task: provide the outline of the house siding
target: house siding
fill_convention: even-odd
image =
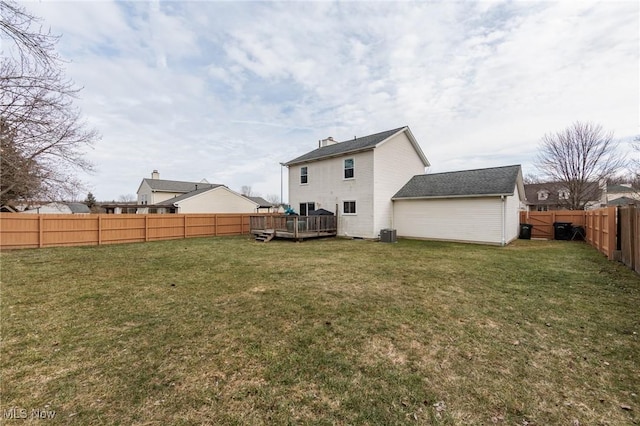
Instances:
[[[373,227],[370,231],[372,236],[377,237],[381,229],[392,227],[393,215],[393,204],[390,198],[399,190],[415,175],[424,174],[425,166],[406,134],[403,132],[384,142],[375,149],[374,170],[374,186]]]
[[[520,192],[516,184],[514,191],[514,196],[509,196],[506,200],[506,243],[510,242],[517,238],[519,234],[519,224],[520,200]]]
[[[294,165],[289,167],[289,201],[294,210],[299,213],[299,203],[314,202],[316,209],[322,208],[335,213],[338,205],[338,236],[372,237],[371,232],[373,228],[373,151],[366,151],[361,153],[347,154],[342,156],[309,163]],[[354,179],[344,179],[344,160],[348,158],[354,158]],[[356,201],[356,215],[343,215],[343,201]],[[308,168],[308,184],[300,184],[300,170],[303,166]]]
[[[250,200],[232,191],[225,187],[218,187],[178,202],[178,213],[253,213],[257,211],[258,205]]]
[[[147,204],[157,204],[183,194],[182,192],[154,192],[148,184],[144,180],[138,191],[138,203],[142,204],[143,195],[147,195]]]
[[[400,237],[498,244],[502,244],[502,212],[503,206],[500,197],[476,197],[472,198],[427,199],[417,200],[394,200],[394,225]],[[513,220],[508,218],[509,214],[517,220],[517,199],[513,197],[513,202],[507,202],[507,225]],[[508,211],[513,208],[511,204],[516,206],[515,212]]]

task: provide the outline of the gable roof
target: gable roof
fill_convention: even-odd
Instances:
[[[197,195],[219,187],[224,186],[219,184],[206,184],[206,187],[202,188],[200,187],[196,190],[194,190],[158,203],[156,205],[166,205],[170,206],[177,202],[190,198]]]
[[[638,203],[638,200],[629,197],[623,196],[624,197],[617,198],[608,202],[607,205],[610,206],[625,206],[625,205]]]
[[[310,162],[357,152],[371,150],[391,137],[401,132],[405,132],[426,167],[429,163],[407,125],[402,127],[362,137],[349,140],[318,148],[283,164],[289,166],[296,164]]]
[[[567,185],[561,182],[547,182],[545,183],[525,184],[524,186],[527,203],[529,205],[555,205],[566,204],[568,200],[560,199],[559,192],[568,190]],[[585,195],[593,199],[587,201],[596,201],[600,199],[601,191],[599,184],[596,182],[588,182],[583,191]],[[547,199],[542,200],[538,200],[538,192],[544,191],[548,193]]]
[[[77,202],[67,202],[66,205],[68,206],[72,213],[91,213],[90,209],[86,204]]]
[[[639,190],[632,187],[624,185],[607,185],[607,193],[635,193]]]
[[[143,178],[141,185],[146,182],[152,191],[163,192],[168,192],[185,193],[204,188],[212,188],[221,185],[199,182],[192,182],[180,181],[157,179]]]
[[[207,184],[207,187],[198,189],[169,199],[156,204],[158,206],[173,206],[174,204],[196,196],[207,192],[221,188],[238,196],[247,199],[247,201],[252,202],[258,206],[258,203],[240,194],[233,191],[224,185],[220,184]]]
[[[268,202],[268,201],[261,197],[245,196],[247,198],[256,203],[262,208],[270,207],[274,207],[273,203]]]
[[[392,200],[399,199],[430,198],[444,198],[488,196],[513,195],[516,185],[521,185],[521,165],[513,165],[500,167],[451,172],[432,174],[416,175],[392,197]],[[520,187],[522,197],[524,197],[522,185]]]

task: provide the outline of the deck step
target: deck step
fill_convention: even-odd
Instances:
[[[257,242],[263,242],[265,243],[271,241],[275,236],[275,231],[264,231],[256,235],[255,238],[256,243]]]

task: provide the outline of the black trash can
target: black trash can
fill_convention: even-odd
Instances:
[[[586,238],[586,232],[584,227],[582,226],[572,226],[571,237],[570,239],[573,241],[584,241]]]
[[[531,235],[533,226],[534,225],[523,223],[521,224],[520,225],[520,231],[519,238],[522,239],[531,239]]]
[[[554,222],[553,227],[554,225],[554,240],[570,240],[572,235],[572,222]]]

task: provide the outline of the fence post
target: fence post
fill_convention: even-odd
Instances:
[[[147,214],[145,214],[145,242],[148,242],[149,240],[149,227],[148,223],[149,215]]]
[[[607,228],[608,232],[607,234],[608,240],[607,244],[608,248],[608,252],[607,255],[609,260],[614,260],[615,256],[614,256],[617,245],[616,243],[617,231],[616,221],[617,215],[617,207],[613,206],[613,207],[608,208],[607,215]]]
[[[102,215],[100,214],[98,214],[98,245],[101,245],[102,243]]]
[[[184,239],[188,238],[187,237],[187,218],[186,214],[184,215],[183,216],[183,229]]]
[[[214,231],[214,236],[218,236],[218,215],[216,214],[213,215]]]
[[[41,248],[44,246],[44,240],[43,242],[44,236],[44,217],[40,214],[38,214],[39,234],[38,243],[38,247]]]

